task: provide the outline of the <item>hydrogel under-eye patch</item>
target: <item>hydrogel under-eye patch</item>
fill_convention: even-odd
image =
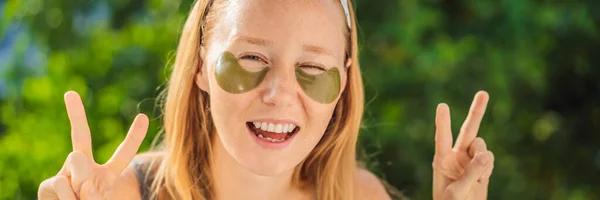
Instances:
[[[241,93],[249,91],[257,87],[263,80],[270,68],[265,68],[260,71],[254,72],[248,71],[241,66],[238,62],[236,57],[232,53],[225,51],[219,57],[216,64],[215,71],[215,76],[218,83],[222,89],[230,93]]]
[[[258,87],[265,77],[269,70],[268,67],[256,72],[248,71],[241,66],[236,58],[232,53],[225,51],[218,57],[215,69],[215,75],[217,82],[222,89],[230,93],[238,94],[246,92]],[[303,71],[300,66],[297,66],[295,70],[296,78],[303,91],[311,98],[317,102],[326,104],[334,101],[340,93],[340,73],[338,69],[334,67],[320,74],[311,74]]]
[[[325,72],[318,74],[310,74],[303,71],[300,67],[296,67],[296,78],[303,91],[311,98],[317,102],[326,104],[332,102],[336,99],[340,92],[340,75],[339,71],[336,66],[330,69]]]

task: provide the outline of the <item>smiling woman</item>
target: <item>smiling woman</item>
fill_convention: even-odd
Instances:
[[[39,199],[97,199],[264,199],[390,199],[378,177],[357,165],[356,146],[363,110],[363,86],[359,68],[355,22],[350,2],[345,0],[282,1],[202,0],[195,3],[186,22],[178,47],[176,61],[164,95],[164,133],[160,144],[151,152],[141,154],[134,158],[148,126],[148,118],[142,114],[136,118],[127,137],[107,165],[95,164],[91,152],[91,141],[82,103],[76,92],[67,92],[65,99],[72,127],[73,150],[60,173],[40,184]],[[450,148],[452,141],[447,107],[441,105],[438,111],[436,139],[438,144],[434,161],[434,198],[439,199],[486,199],[487,181],[492,170],[493,157],[482,139],[476,139],[477,131],[488,100],[487,93],[481,92],[477,96],[454,150]]]

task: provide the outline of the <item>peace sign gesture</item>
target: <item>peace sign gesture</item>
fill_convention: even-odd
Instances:
[[[82,199],[115,199],[117,194],[114,190],[127,183],[122,177],[122,173],[128,166],[136,154],[145,136],[148,127],[149,121],[146,115],[142,114],[137,115],[133,122],[125,139],[119,146],[116,151],[107,163],[102,165],[96,163],[93,158],[91,142],[91,136],[83,104],[79,95],[75,91],[70,91],[65,94],[64,98],[71,126],[71,135],[73,150],[68,156],[62,168],[57,175],[46,180],[41,183],[38,192],[38,198],[42,200],[51,199],[69,200]]]
[[[484,140],[477,136],[478,130],[482,119],[485,112],[489,96],[486,92],[481,91],[476,94],[468,115],[462,126],[454,147],[452,147],[452,136],[450,118],[450,113],[448,105],[442,103],[438,105],[436,113],[435,153],[433,161],[433,195],[434,199],[445,199],[457,200],[472,199],[476,200],[487,199],[487,193],[489,181],[493,168],[494,157],[492,152],[488,151]]]

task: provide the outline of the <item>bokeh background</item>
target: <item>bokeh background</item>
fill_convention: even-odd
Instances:
[[[458,132],[476,90],[487,90],[491,98],[479,135],[485,139],[497,158],[490,186],[489,199],[600,199],[600,0],[550,0],[356,0],[354,5],[358,18],[361,61],[366,91],[366,111],[359,143],[367,156],[369,168],[412,199],[431,199],[431,163],[434,146],[434,112],[438,102],[450,104],[454,131]],[[179,34],[192,0],[0,0],[0,199],[35,199],[38,184],[58,171],[71,148],[69,124],[63,101],[63,94],[68,90],[76,90],[82,95],[93,134],[94,153],[98,162],[106,161],[124,137],[130,123],[137,112],[145,112],[151,116],[151,129],[142,149],[148,149],[152,137],[159,129],[160,113],[154,106],[158,94],[168,76]]]

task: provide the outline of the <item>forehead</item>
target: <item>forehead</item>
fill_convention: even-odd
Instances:
[[[235,38],[242,36],[248,37],[259,38],[271,41],[275,46],[280,45],[312,45],[322,47],[331,51],[336,57],[344,54],[345,41],[344,36],[345,21],[343,13],[337,0],[231,0],[224,10],[223,17],[215,28],[220,29],[215,31],[214,33],[223,37],[222,39],[231,41]]]

